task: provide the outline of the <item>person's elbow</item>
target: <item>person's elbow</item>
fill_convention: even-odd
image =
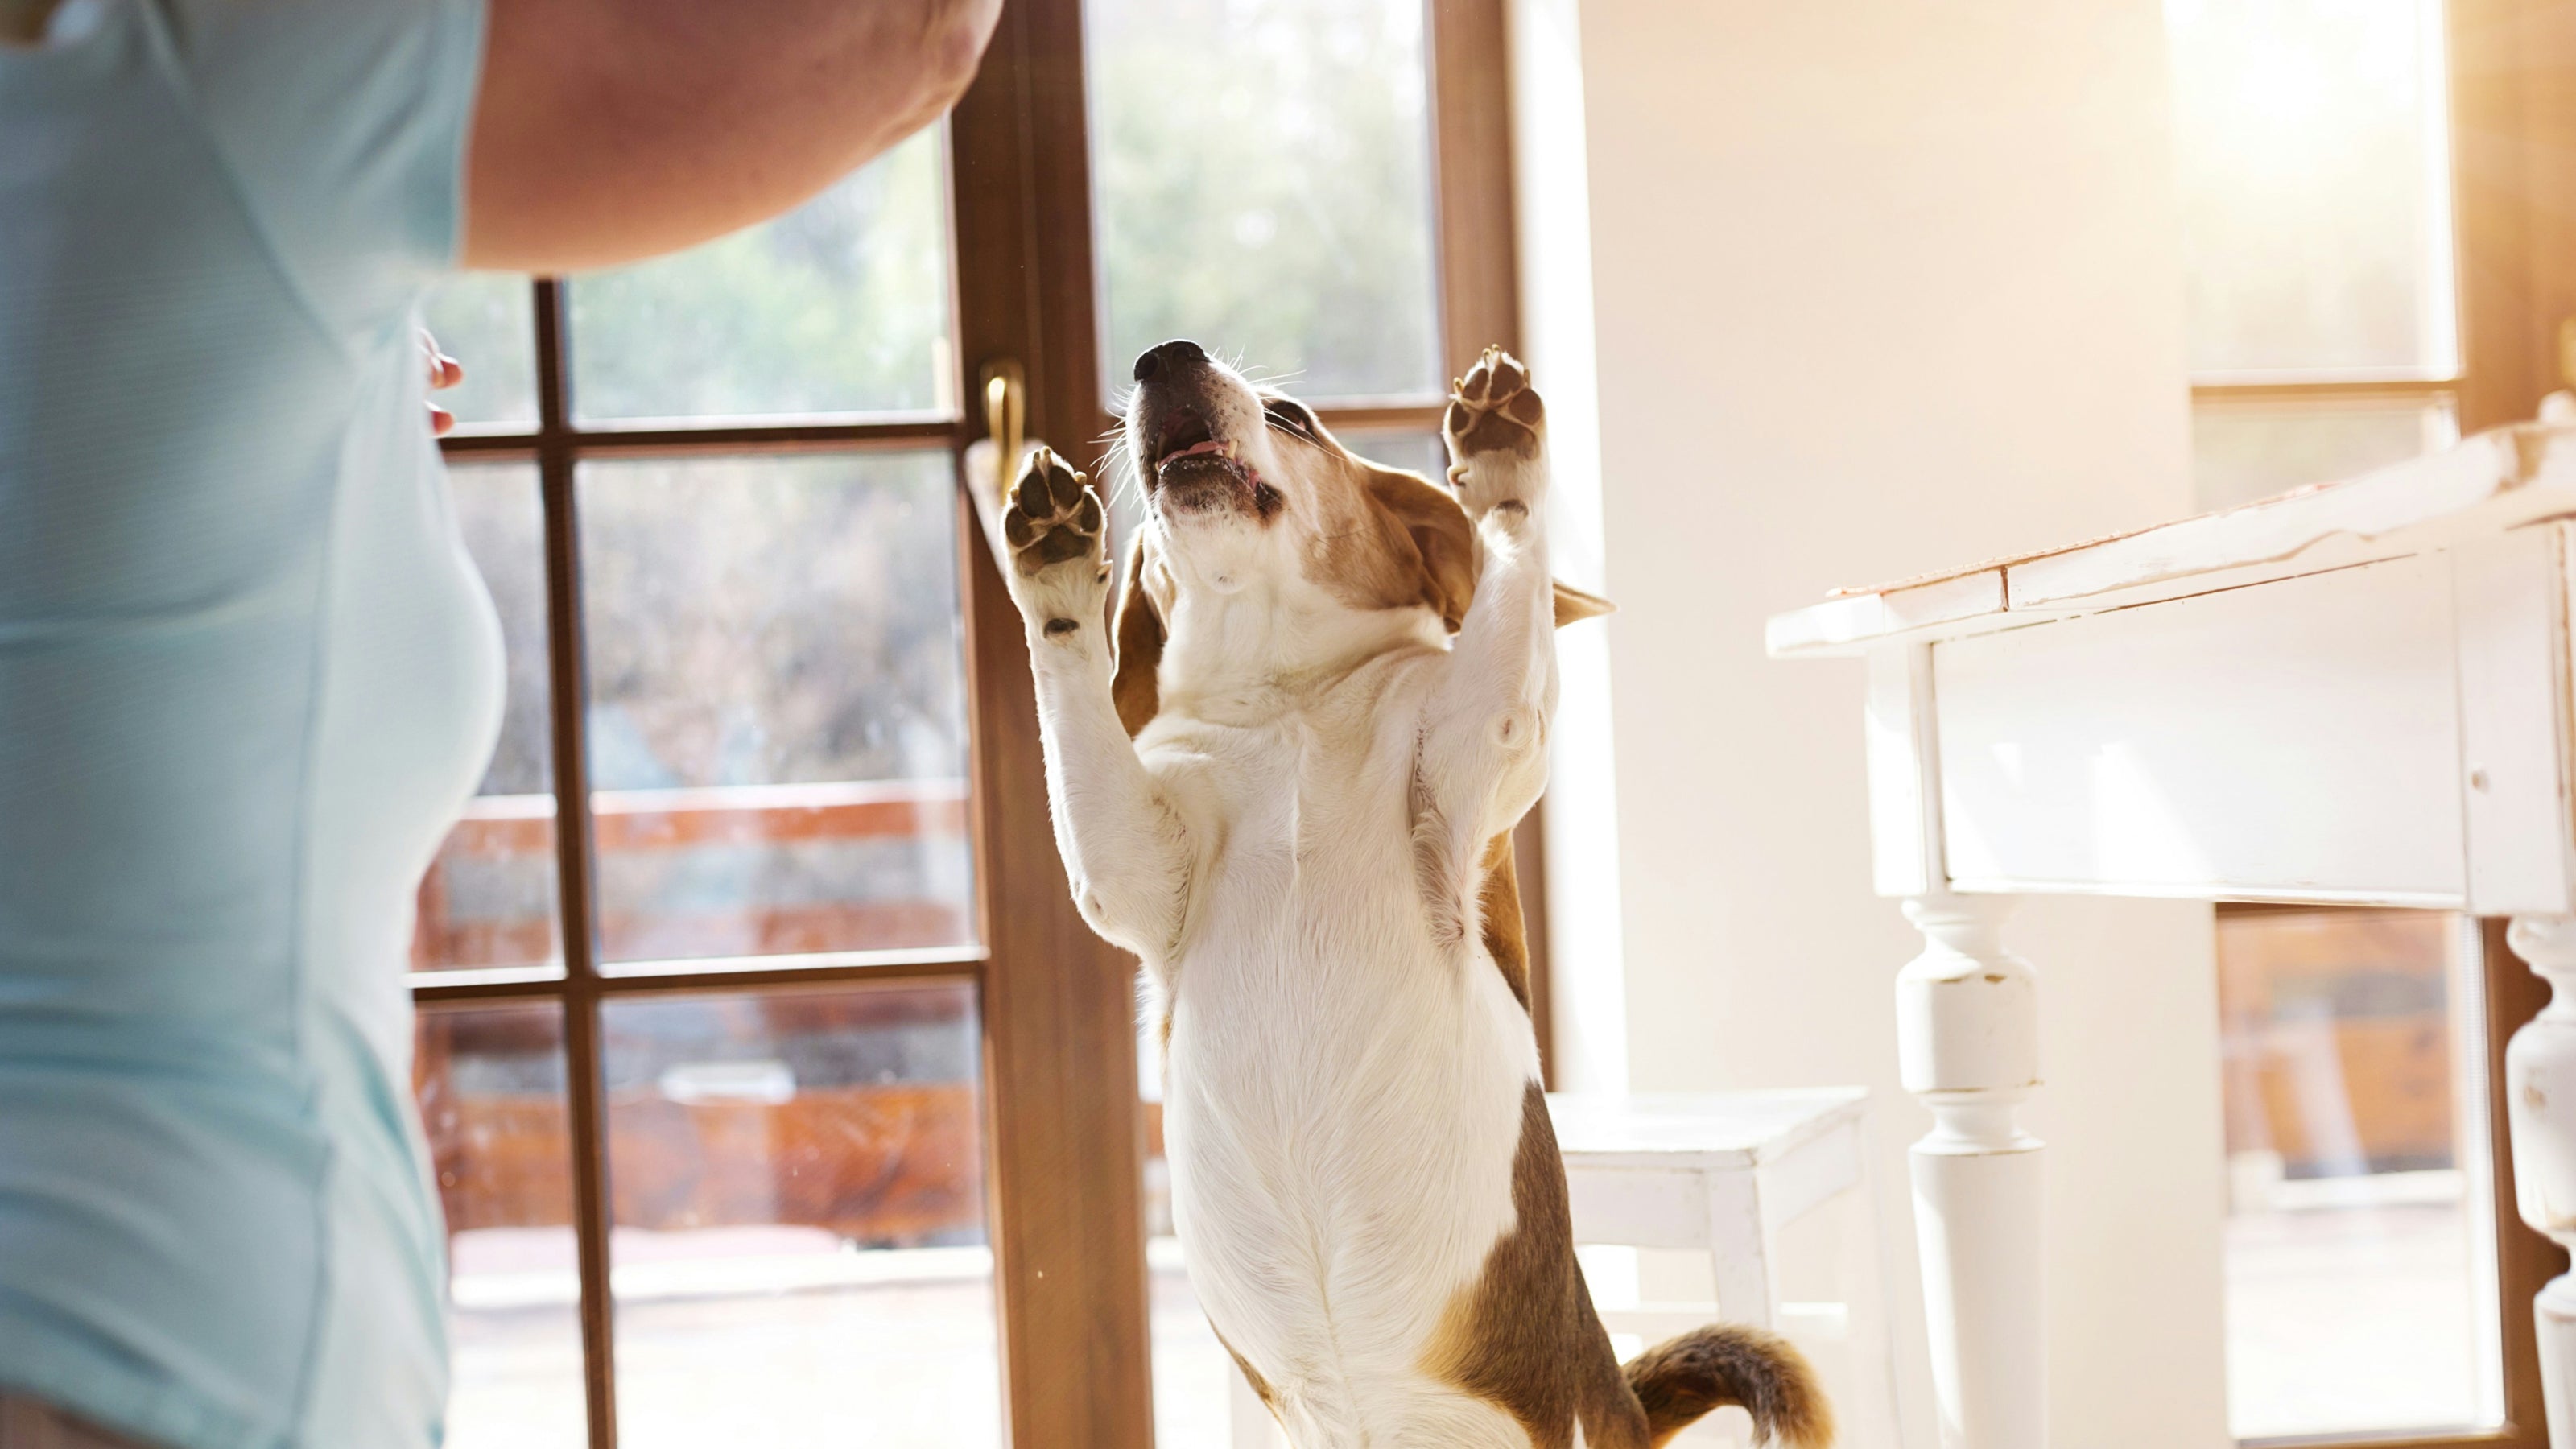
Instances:
[[[918,51],[920,56],[918,103],[920,117],[924,123],[956,106],[977,75],[999,15],[1001,0],[919,0],[923,10]]]
[[[779,214],[933,122],[966,94],[995,28],[1002,0],[773,0],[707,8],[694,0],[494,0],[470,154],[464,262],[477,268],[556,272],[616,265],[682,248]]]

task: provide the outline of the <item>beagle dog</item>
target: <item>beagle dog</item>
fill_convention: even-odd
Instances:
[[[1721,1405],[1743,1405],[1763,1436],[1802,1449],[1830,1442],[1830,1412],[1807,1364],[1785,1341],[1744,1327],[1707,1326],[1619,1364],[1587,1295],[1574,1252],[1563,1169],[1543,1096],[1509,833],[1545,785],[1547,728],[1557,689],[1552,628],[1609,607],[1550,579],[1543,519],[1548,476],[1543,405],[1521,364],[1493,348],[1454,389],[1444,416],[1449,486],[1357,457],[1300,405],[1175,340],[1140,356],[1124,432],[1145,505],[1112,615],[1103,501],[1083,476],[1041,449],[1025,463],[1001,522],[1034,665],[1054,832],[1081,913],[1103,937],[1141,957],[1153,985],[1168,1074],[1165,1125],[1175,1216],[1192,1284],[1220,1338],[1299,1449],[1429,1445],[1449,1449],[1645,1449]]]

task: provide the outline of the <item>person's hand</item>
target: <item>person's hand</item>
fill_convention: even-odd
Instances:
[[[457,360],[444,354],[431,334],[425,329],[420,329],[418,338],[426,358],[430,389],[437,390],[454,387],[463,380],[463,369]],[[456,417],[432,399],[427,404],[433,436],[444,436],[456,426]]]

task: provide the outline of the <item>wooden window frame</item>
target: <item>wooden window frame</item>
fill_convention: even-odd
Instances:
[[[2193,404],[2403,401],[2451,405],[2463,435],[2533,418],[2544,394],[2576,383],[2561,356],[2561,326],[2576,315],[2576,172],[2564,160],[2576,146],[2576,0],[2446,0],[2445,19],[2459,360],[2456,372],[2407,380],[2201,382],[2191,388]],[[2516,1211],[2504,1068],[2505,1044],[2548,1002],[2549,989],[2509,948],[2503,919],[2481,920],[2486,1083],[2505,1420],[2495,1429],[2447,1434],[2340,1434],[2247,1440],[2252,1445],[2368,1446],[2372,1449],[2547,1449],[2547,1432],[2531,1303],[2543,1284],[2567,1268],[2567,1254],[2521,1222]]]
[[[589,1449],[615,1449],[617,1429],[602,1006],[612,1001],[919,981],[974,981],[981,999],[988,1230],[993,1246],[1006,1442],[1041,1449],[1130,1449],[1153,1442],[1142,1205],[1143,1130],[1135,1099],[1134,962],[1099,940],[1076,914],[1049,829],[1033,687],[1020,622],[961,491],[955,512],[970,728],[969,813],[982,944],[963,948],[851,953],[714,969],[605,969],[598,959],[576,470],[586,460],[947,450],[956,457],[984,431],[972,411],[817,421],[586,428],[572,411],[568,290],[555,278],[533,281],[538,418],[534,428],[467,432],[444,441],[456,463],[534,463],[542,497],[561,966],[417,973],[412,996],[427,1009],[547,1001],[562,1014]],[[1101,438],[1111,426],[1100,378],[1080,0],[1008,0],[978,79],[947,121],[958,398],[988,362],[1023,363],[1028,434],[1064,440]],[[1487,344],[1519,345],[1503,0],[1427,0],[1440,301],[1445,357],[1454,376]],[[1437,432],[1442,403],[1430,398],[1317,409],[1328,426]],[[1535,811],[1519,840],[1545,1042],[1543,888]]]

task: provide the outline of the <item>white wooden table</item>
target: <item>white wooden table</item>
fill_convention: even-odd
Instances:
[[[2509,1045],[2508,1082],[2520,1215],[2561,1244],[2576,1244],[2576,718],[2571,708],[2570,571],[2576,564],[2576,426],[2534,424],[2478,435],[2447,452],[2356,479],[2120,537],[1841,594],[1769,622],[1772,654],[1867,656],[1866,740],[1877,891],[1903,900],[1927,947],[1898,974],[1900,1075],[1935,1117],[1911,1162],[1942,1442],[1957,1449],[2038,1449],[2044,1434],[2039,1142],[2017,1124],[2018,1107],[2038,1086],[2036,976],[1997,935],[2010,896],[2038,892],[2434,907],[2513,917],[2511,943],[2560,993]],[[2576,1449],[2576,1284],[2557,1278],[2536,1303],[2552,1449]]]

